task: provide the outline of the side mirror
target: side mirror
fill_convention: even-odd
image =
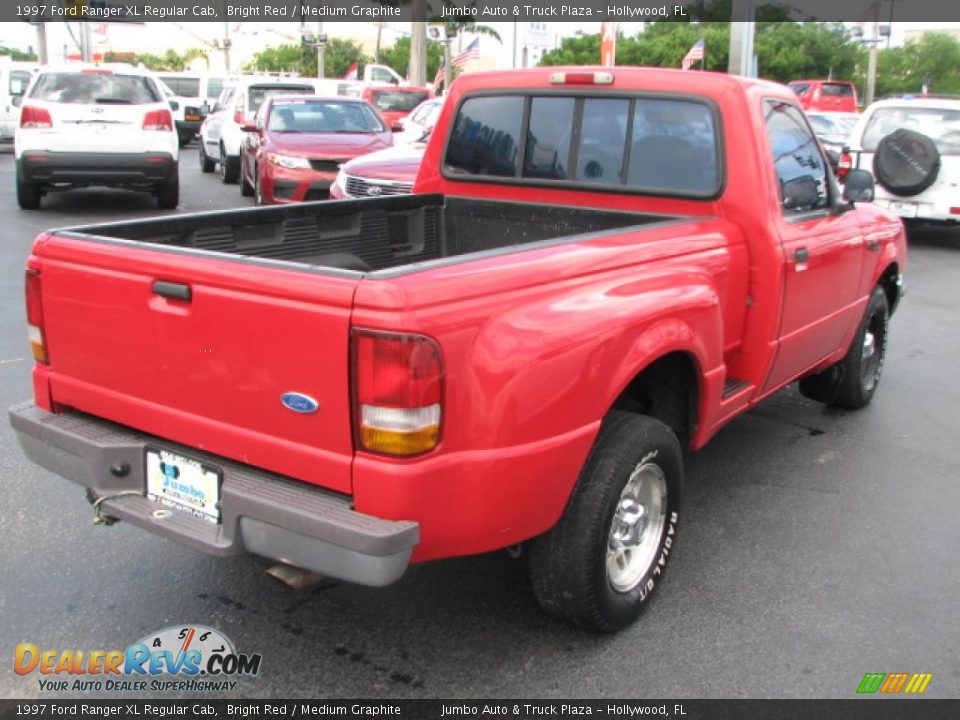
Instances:
[[[14,107],[19,107],[22,105],[23,99],[23,95],[14,95],[11,100]]]
[[[801,209],[814,207],[820,201],[820,194],[818,184],[814,178],[808,175],[798,177],[785,182],[782,186],[782,206],[786,209]]]
[[[846,176],[842,197],[846,201],[851,203],[860,202],[873,202],[875,193],[875,185],[873,176],[869,171],[862,169],[851,169]]]

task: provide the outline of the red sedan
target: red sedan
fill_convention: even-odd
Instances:
[[[391,131],[369,104],[362,100],[341,97],[329,98],[299,95],[275,95],[267,98],[262,105],[253,124],[244,126],[246,133],[241,154],[241,191],[244,196],[255,196],[258,205],[287,203],[327,199],[340,164],[355,157],[390,146],[393,142]]]

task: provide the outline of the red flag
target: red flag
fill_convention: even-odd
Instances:
[[[355,61],[350,67],[345,75],[343,79],[350,80],[358,80],[358,65]]]

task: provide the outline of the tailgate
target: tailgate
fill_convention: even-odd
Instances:
[[[348,340],[351,302],[358,279],[157,249],[125,243],[118,244],[51,235],[34,248],[41,275],[46,343],[50,360],[50,388],[55,402],[193,447],[342,492],[350,492],[351,424],[349,407]],[[189,301],[157,293],[156,281],[189,287]],[[298,393],[317,400],[318,410],[303,413],[303,403],[280,401],[284,393]]]

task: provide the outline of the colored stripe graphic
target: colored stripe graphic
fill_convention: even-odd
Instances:
[[[884,673],[866,673],[856,691],[858,693],[869,694],[876,693],[884,679],[885,675]]]
[[[866,673],[857,688],[856,692],[862,694],[873,694],[878,692],[882,694],[895,694],[899,693],[922,694],[926,689],[933,677],[932,673]]]

